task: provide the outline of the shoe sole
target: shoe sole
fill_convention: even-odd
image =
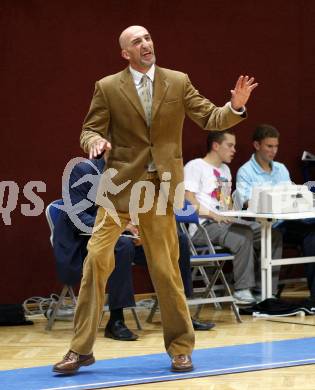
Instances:
[[[105,332],[104,337],[109,338],[120,341],[135,341],[140,337],[136,335],[133,336],[135,337],[129,338],[122,338],[115,336],[111,333],[109,332]]]
[[[235,300],[234,303],[238,305],[252,305],[258,303],[255,301],[251,301],[253,302],[247,301],[239,301]]]
[[[206,328],[200,328],[200,329],[193,327],[194,331],[208,331],[216,327],[215,326],[215,325],[211,326],[210,326]]]
[[[92,358],[87,360],[81,363],[80,364],[78,368],[71,370],[64,371],[62,370],[58,370],[57,368],[53,368],[53,372],[59,373],[61,374],[70,375],[76,373],[79,369],[80,367],[85,366],[89,366],[95,363],[95,359],[94,357]]]
[[[179,373],[182,372],[186,372],[193,371],[194,369],[194,367],[192,366],[190,367],[189,367],[182,369],[177,369],[173,367],[171,367],[171,372],[175,372]]]

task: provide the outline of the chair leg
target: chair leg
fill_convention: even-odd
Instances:
[[[58,301],[54,306],[48,320],[48,322],[45,329],[50,331],[52,328],[56,317],[59,309],[61,306],[67,293],[69,290],[69,286],[64,286],[61,293]]]
[[[154,303],[152,307],[148,317],[147,318],[146,322],[151,323],[152,323],[153,319],[154,316],[157,310],[158,306],[158,300],[156,296],[152,299],[154,299]]]
[[[138,330],[142,330],[142,327],[139,319],[138,314],[135,308],[131,308],[132,313],[137,326],[137,327]]]
[[[213,288],[218,278],[222,272],[222,267],[223,269],[224,262],[222,262],[216,264],[217,268],[214,273],[205,290],[204,293],[203,297],[207,299],[210,295],[212,299],[216,297],[216,296],[213,290]],[[199,304],[201,305],[198,305],[195,313],[195,317],[198,318],[201,311],[203,307],[203,304]],[[222,309],[222,307],[220,303],[216,302],[214,304],[217,309]]]
[[[99,321],[98,326],[99,329],[100,327],[102,322],[105,314],[106,309],[105,308],[108,302],[108,294],[105,294],[105,298],[104,305]]]
[[[236,302],[232,302],[231,306],[237,320],[237,322],[242,323],[241,316],[240,318],[239,310],[236,304],[234,303]]]
[[[229,296],[233,297],[231,290],[223,273],[222,268],[223,268],[222,266],[220,273],[220,277],[222,282],[225,287],[226,291]],[[233,303],[232,301],[231,306],[235,315],[236,318],[239,323],[242,323],[241,316],[240,318],[239,310],[235,302],[234,297],[233,299]]]
[[[71,298],[72,302],[72,303],[75,307],[77,303],[77,300],[74,293],[73,288],[70,286],[68,286],[68,290],[70,298]]]
[[[209,282],[209,286],[206,290],[205,296],[206,298],[209,294],[212,298],[216,298],[216,295],[213,288],[214,288],[216,282],[219,276],[222,271],[223,267],[223,265],[219,265],[219,269],[215,270],[215,271],[211,280],[211,282]],[[219,302],[215,302],[214,305],[216,309],[221,310],[222,310],[222,306]]]
[[[209,284],[206,289],[204,294],[204,298],[211,296],[211,297],[215,297],[215,293],[213,292],[213,288],[217,280],[220,279],[224,287],[225,291],[227,297],[233,297],[232,294],[231,290],[228,284],[224,274],[223,271],[223,267],[225,262],[220,262],[222,263],[217,262],[216,267],[217,265],[217,269],[214,274]],[[236,305],[234,299],[232,303],[231,301],[231,306],[234,313],[237,321],[240,323],[242,322],[237,305]],[[195,316],[197,319],[203,306],[202,304],[198,305],[195,314]]]
[[[204,268],[203,267],[199,267],[199,269],[205,284],[207,286],[209,286],[210,284],[210,281],[206,272]],[[207,293],[207,297],[209,295],[213,298],[217,297],[216,296],[212,288],[209,290],[208,289],[208,287],[206,287],[204,291],[208,291]],[[219,302],[214,302],[214,305],[216,309],[222,309],[222,307]],[[216,281],[215,276],[212,276],[211,280],[214,278]],[[213,283],[212,282],[211,286],[213,286],[215,284]],[[199,311],[198,312],[198,316],[201,309],[201,307]],[[206,294],[204,295],[205,297],[206,295]]]
[[[138,330],[142,330],[142,328],[138,314],[135,308],[130,308],[132,312],[134,319],[136,323],[137,327]],[[108,303],[108,294],[105,294],[105,300],[104,305],[100,318],[99,322],[98,327],[100,327],[104,317],[106,309],[105,308]]]

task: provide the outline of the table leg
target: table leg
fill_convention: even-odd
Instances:
[[[266,266],[267,264],[266,271],[266,278],[267,294],[266,298],[271,298],[272,296],[272,263],[271,265],[272,257],[272,221],[266,221]]]
[[[266,258],[266,225],[263,219],[260,221],[261,225],[261,290],[262,300],[265,300],[267,295],[266,274],[267,265],[265,264],[267,263]]]

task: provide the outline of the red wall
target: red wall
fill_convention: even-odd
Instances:
[[[88,108],[95,81],[103,76],[120,70],[125,65],[120,56],[117,39],[121,31],[128,25],[139,24],[146,26],[153,36],[159,65],[187,72],[195,86],[205,95],[219,105],[224,104],[229,98],[229,91],[240,73],[255,75],[260,84],[248,105],[249,119],[237,127],[238,154],[232,165],[233,171],[248,158],[251,152],[250,136],[255,125],[261,121],[275,125],[281,131],[281,145],[279,157],[289,168],[295,181],[301,183],[300,156],[304,149],[315,152],[313,113],[315,106],[315,42],[315,2],[311,0],[248,0],[164,1],[96,0],[84,1],[0,0],[0,107],[1,149],[0,180],[15,180],[20,189],[18,208],[11,214],[12,226],[6,226],[0,221],[2,283],[0,283],[0,298],[2,302],[17,302],[34,295],[46,295],[57,290],[53,257],[48,239],[49,233],[44,214],[36,217],[26,217],[21,214],[20,205],[27,202],[22,193],[23,186],[30,180],[43,180],[47,185],[46,193],[39,194],[47,205],[49,201],[60,197],[61,177],[65,165],[71,157],[82,155],[78,141],[82,120]],[[206,133],[187,120],[184,131],[184,155],[187,160],[204,153]]]

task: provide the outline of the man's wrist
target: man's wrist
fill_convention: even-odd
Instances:
[[[241,115],[245,113],[246,109],[245,106],[243,106],[237,109],[235,108],[233,108],[231,101],[230,101],[226,103],[227,107],[228,105],[229,107],[233,113],[237,115]]]

